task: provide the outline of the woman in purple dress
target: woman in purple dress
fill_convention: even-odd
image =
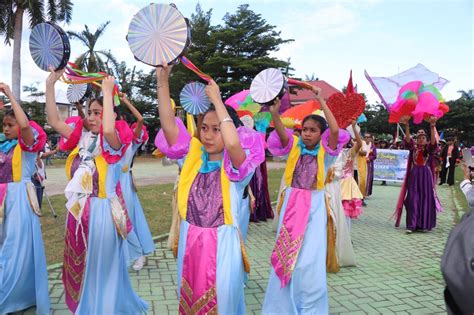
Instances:
[[[436,217],[437,207],[435,190],[433,178],[433,165],[432,160],[438,149],[437,142],[435,135],[435,130],[436,118],[430,118],[430,127],[431,139],[429,143],[427,140],[427,135],[425,131],[421,129],[417,133],[416,138],[416,142],[411,138],[408,121],[405,126],[406,131],[405,138],[403,143],[404,147],[410,151],[406,177],[405,182],[402,188],[397,214],[397,225],[399,224],[401,215],[401,206],[400,201],[404,199],[404,205],[407,211],[406,222],[407,234],[416,231],[431,231],[436,225]]]

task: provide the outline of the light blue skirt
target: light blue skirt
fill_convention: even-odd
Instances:
[[[36,305],[36,314],[50,314],[50,302],[48,294],[48,278],[46,260],[39,218],[31,209],[26,191],[26,186],[24,182],[18,183],[9,183],[8,185],[5,203],[5,213],[3,231],[3,242],[0,246],[0,314],[23,310]]]
[[[218,314],[245,314],[244,276],[244,270],[241,251],[239,234],[236,227],[229,225],[223,225],[218,228],[217,235],[217,257],[216,280],[216,285],[218,308]],[[178,250],[178,300],[180,297],[180,292],[182,272],[187,235],[189,227],[189,223],[183,220],[180,226],[180,232]]]
[[[110,204],[109,199],[102,199],[95,197],[91,199],[90,209],[89,232],[85,273],[80,301],[76,314],[142,314],[146,312],[148,308],[147,303],[140,299],[133,289],[128,275],[125,251],[127,244],[118,234],[111,215]]]
[[[155,249],[155,245],[153,241],[151,233],[139,199],[137,193],[133,190],[131,172],[121,174],[120,181],[123,195],[126,205],[129,217],[133,227],[132,231],[127,237],[128,247],[126,251],[126,259],[129,265],[132,263],[138,258],[142,256],[151,254]]]
[[[290,282],[282,289],[280,280],[271,266],[271,272],[262,310],[262,314],[328,314],[328,296],[326,280],[327,225],[327,215],[325,203],[324,192],[314,190],[311,196],[311,205],[310,214],[304,238]],[[288,187],[285,197],[280,215],[277,235],[278,235],[285,213],[289,198],[293,189]]]

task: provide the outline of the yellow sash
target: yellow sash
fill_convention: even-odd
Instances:
[[[293,143],[292,148],[290,152],[284,174],[285,182],[287,187],[291,186],[294,171],[299,158],[301,154],[301,150],[298,144],[299,140],[298,136],[293,136]],[[325,173],[325,167],[324,163],[325,151],[324,147],[321,144],[318,152],[317,159],[317,180],[316,187],[319,191],[324,188],[325,176],[324,171]]]
[[[187,210],[187,205],[191,187],[202,165],[202,143],[197,138],[193,137],[191,140],[189,152],[184,162],[183,168],[182,168],[178,185],[178,210],[180,215],[183,220],[186,220]],[[232,224],[231,204],[230,195],[230,182],[225,172],[223,165],[221,166],[221,184],[223,201],[224,215],[224,224]]]
[[[20,182],[22,178],[22,152],[21,148],[19,144],[18,143],[15,147],[12,159],[12,173],[13,181],[16,182]]]
[[[104,158],[101,154],[95,157],[95,163],[98,173],[99,177],[98,186],[99,184],[98,191],[98,198],[106,198],[106,177],[107,173],[108,165]],[[73,161],[79,152],[79,147],[76,147],[69,155],[66,161],[65,167],[67,179],[71,181],[72,175],[71,170]]]

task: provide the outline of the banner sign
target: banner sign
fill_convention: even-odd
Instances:
[[[381,149],[377,149],[377,158],[374,162],[374,180],[388,181],[395,182],[403,182],[406,173],[407,167],[407,162],[409,154],[409,150],[397,150]]]

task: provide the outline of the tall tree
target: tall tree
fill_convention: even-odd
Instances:
[[[21,43],[23,27],[23,18],[26,12],[29,18],[29,25],[31,28],[40,23],[44,22],[46,19],[54,23],[62,21],[70,22],[72,17],[72,12],[73,4],[71,0],[48,0],[47,5],[41,0],[2,0],[0,3],[0,35],[5,36],[5,43],[9,45],[13,39],[12,79],[12,90],[15,98],[20,101],[21,91]]]
[[[224,26],[218,27],[215,36],[217,47],[215,57],[211,60],[210,64],[217,76],[224,98],[249,87],[253,78],[261,71],[269,67],[280,68],[283,72],[287,68],[288,62],[270,56],[270,53],[278,51],[281,45],[293,41],[280,38],[281,32],[277,31],[275,26],[269,24],[262,16],[249,9],[249,5],[245,4],[239,6],[234,14],[227,13],[223,18]]]
[[[85,46],[87,50],[76,58],[75,63],[79,68],[89,72],[95,72],[102,71],[112,73],[113,69],[116,69],[120,66],[116,59],[111,53],[110,51],[102,50],[94,50],[99,38],[104,34],[106,27],[111,23],[108,21],[102,24],[92,33],[87,24],[82,32],[77,32],[67,31],[68,35],[73,39],[77,39]],[[109,61],[113,67],[109,67]]]
[[[216,74],[209,65],[217,49],[215,40],[213,35],[217,27],[211,25],[212,9],[206,12],[202,8],[199,3],[196,6],[196,11],[191,16],[190,21],[192,41],[186,52],[186,56],[204,72],[209,74],[214,78]],[[170,79],[171,97],[175,100],[179,100],[179,94],[184,85],[193,81],[199,81],[199,77],[180,64],[173,71],[172,76]]]

